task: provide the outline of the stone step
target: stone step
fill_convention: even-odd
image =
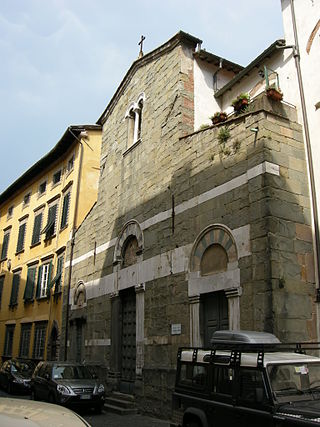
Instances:
[[[137,407],[135,405],[135,401],[129,400],[125,400],[112,395],[110,396],[106,396],[105,400],[105,404],[106,403],[113,406],[117,406],[121,408],[126,408],[128,409]]]
[[[119,415],[127,415],[134,414],[138,413],[137,408],[125,408],[108,404],[109,403],[105,403],[104,406],[104,410],[110,412],[115,413]]]
[[[130,394],[123,393],[118,391],[113,391],[110,396],[117,398],[117,399],[121,399],[129,401],[135,401],[135,396]]]

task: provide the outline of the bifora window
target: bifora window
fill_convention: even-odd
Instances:
[[[27,323],[25,324],[21,324],[20,344],[19,351],[19,357],[29,358],[29,350],[31,334],[31,328],[32,324],[31,323]]]
[[[6,332],[5,339],[4,350],[3,355],[7,357],[11,357],[12,356],[12,352],[14,333],[15,325],[6,325]]]
[[[38,322],[36,323],[35,324],[34,339],[33,352],[33,358],[38,359],[42,359],[44,355],[45,344],[46,336],[47,322]]]
[[[44,264],[39,267],[38,275],[37,288],[37,298],[42,298],[47,297],[48,288],[48,284],[50,283],[51,274],[52,266],[52,262],[47,262],[49,263]]]
[[[142,124],[142,114],[145,96],[142,92],[139,96],[136,102],[133,102],[129,107],[125,115],[128,125],[128,131],[127,148],[129,148],[137,143],[141,140]]]

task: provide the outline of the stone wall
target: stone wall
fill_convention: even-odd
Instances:
[[[189,266],[192,246],[203,229],[214,224],[223,224],[235,241],[237,259],[235,269],[208,279],[203,286],[221,286],[233,289],[232,278],[239,277],[237,297],[240,305],[240,328],[269,331],[288,341],[315,338],[313,257],[307,177],[301,129],[296,122],[295,109],[283,104],[273,104],[262,95],[250,107],[248,112],[239,117],[233,117],[225,124],[190,134],[193,113],[192,50],[179,46],[136,71],[104,125],[98,202],[76,234],[71,299],[75,296],[79,280],[85,282],[86,303],[77,309],[74,298],[71,308],[70,349],[75,349],[75,324],[80,317],[85,320],[83,353],[84,359],[101,364],[108,372],[113,355],[112,344],[112,299],[124,288],[142,286],[144,309],[139,314],[144,336],[139,359],[143,369],[137,378],[135,391],[140,407],[145,411],[169,417],[177,348],[191,344],[192,328],[190,301],[194,297]],[[126,223],[134,219],[142,235],[138,264],[124,269],[113,257]],[[127,152],[125,113],[127,107],[141,92],[145,93],[141,142]],[[117,386],[117,374],[111,371],[108,380],[109,389]],[[226,125],[231,133],[225,142],[221,144],[221,131]],[[172,333],[172,325],[181,325],[180,333]]]

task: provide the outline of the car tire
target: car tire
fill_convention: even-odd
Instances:
[[[55,404],[56,403],[56,399],[53,393],[49,393],[48,399],[49,403]]]
[[[97,414],[101,414],[103,406],[103,404],[98,404],[94,406],[94,412]]]
[[[7,388],[7,392],[8,394],[12,394],[13,392],[13,388],[11,383],[9,382],[8,381]]]
[[[38,400],[36,393],[34,389],[32,389],[31,394],[31,399],[36,401],[37,400]]]
[[[185,425],[185,427],[202,427],[202,424],[200,422],[193,420],[188,421]]]

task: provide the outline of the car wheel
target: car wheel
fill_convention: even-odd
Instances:
[[[36,393],[34,389],[32,389],[31,394],[31,399],[36,401],[37,399],[38,401]]]
[[[102,412],[103,404],[100,403],[100,404],[95,405],[94,410],[94,411],[96,414],[100,414]]]
[[[9,382],[8,381],[7,388],[7,393],[12,394],[13,392],[13,388],[11,383]]]
[[[55,404],[56,402],[56,401],[55,397],[53,393],[50,393],[48,397],[49,404],[50,403]]]
[[[202,427],[201,423],[195,420],[189,420],[191,421],[187,421],[187,424],[186,422],[185,427]]]

